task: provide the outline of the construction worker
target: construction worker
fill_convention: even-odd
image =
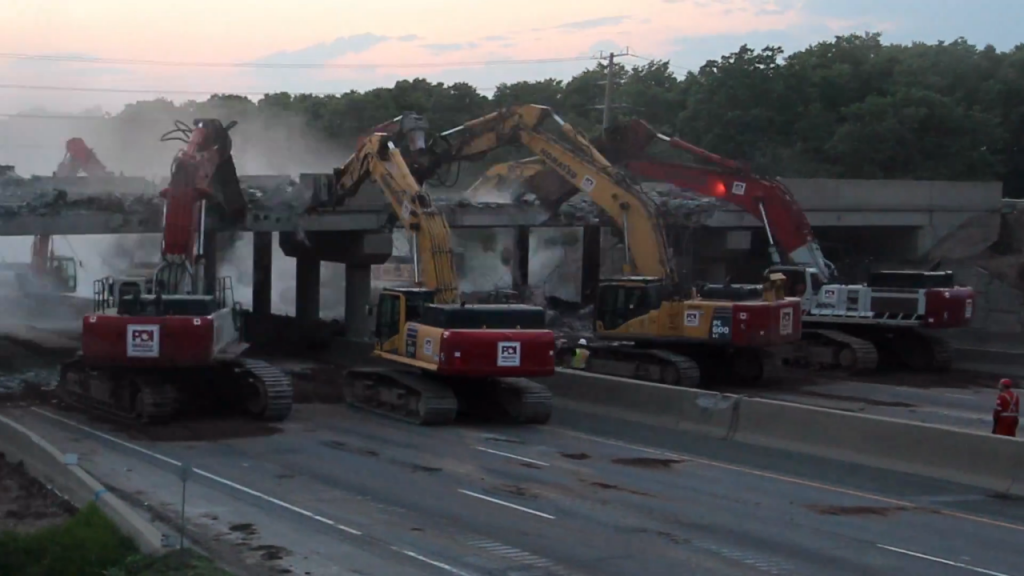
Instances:
[[[584,369],[590,352],[585,348],[587,344],[586,340],[581,338],[578,342],[578,346],[575,348],[571,366],[574,369]]]
[[[1012,388],[1012,380],[1004,378],[1000,380],[999,385],[1000,392],[993,415],[993,434],[1002,436],[1015,437],[1019,423],[1020,403],[1020,397]]]

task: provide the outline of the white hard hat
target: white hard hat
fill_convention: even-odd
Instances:
[[[578,345],[585,346],[587,345],[587,341],[585,339],[581,338],[578,342]]]

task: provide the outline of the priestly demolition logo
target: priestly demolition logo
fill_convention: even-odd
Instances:
[[[134,325],[128,327],[127,355],[135,357],[155,357],[159,355],[159,326],[144,326]]]

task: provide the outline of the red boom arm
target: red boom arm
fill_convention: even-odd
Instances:
[[[626,170],[645,179],[666,182],[702,195],[727,201],[743,209],[764,225],[773,246],[773,258],[780,265],[782,260],[774,247],[777,243],[793,263],[815,268],[827,279],[833,272],[833,267],[824,257],[815,238],[809,221],[792,194],[784,184],[776,179],[757,176],[745,164],[721,157],[682,140],[660,134],[641,120],[632,120],[607,130],[604,136],[595,142],[595,147],[613,163],[623,166]],[[682,150],[712,165],[708,166],[652,160],[645,157],[645,151],[656,138],[667,143],[674,148]]]

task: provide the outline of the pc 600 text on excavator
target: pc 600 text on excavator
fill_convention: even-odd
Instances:
[[[405,288],[387,287],[381,292],[376,310],[375,349],[372,355],[384,365],[349,368],[341,379],[346,399],[350,404],[419,424],[447,424],[463,411],[529,424],[549,421],[553,399],[547,388],[528,379],[555,374],[555,335],[545,328],[545,313],[542,308],[522,305],[468,305],[460,302],[449,227],[422,187],[422,179],[434,169],[422,163],[427,125],[422,117],[408,113],[390,124],[390,134],[375,133],[360,139],[359,148],[342,167],[335,170],[327,197],[310,210],[327,211],[344,204],[369,179],[381,188],[412,241],[414,285]]]
[[[241,342],[240,309],[233,304],[230,278],[207,278],[204,253],[207,204],[214,205],[228,216],[238,216],[246,207],[231,155],[230,122],[226,126],[216,119],[200,119],[191,126],[177,121],[175,129],[161,136],[161,141],[180,140],[187,145],[174,158],[169,186],[160,193],[165,202],[161,262],[148,281],[140,278],[105,278],[94,283],[94,312],[83,319],[82,348],[77,358],[62,365],[57,394],[64,402],[113,417],[151,423],[168,422],[181,412],[201,408],[227,409],[267,421],[281,421],[291,413],[293,392],[290,379],[265,362],[239,357],[246,346]]]
[[[595,316],[597,342],[589,344],[588,369],[598,372],[676,385],[697,387],[703,378],[724,377],[758,380],[768,375],[776,364],[771,350],[798,341],[801,333],[799,301],[782,297],[782,276],[772,276],[764,285],[686,287],[679,284],[671,262],[662,219],[652,200],[617,170],[580,134],[545,106],[526,105],[507,108],[448,131],[431,140],[427,164],[433,167],[477,159],[502,146],[524,145],[575,188],[587,193],[615,222],[624,237],[627,259],[625,277],[601,282]],[[558,136],[540,130],[542,122],[554,121],[562,128]]]

